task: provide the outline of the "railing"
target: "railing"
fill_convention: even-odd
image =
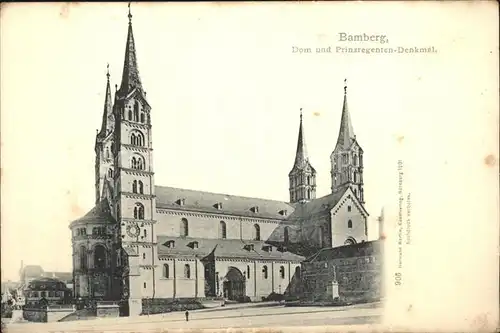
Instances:
[[[118,305],[121,303],[118,301],[97,301],[97,305],[99,306],[100,305]]]

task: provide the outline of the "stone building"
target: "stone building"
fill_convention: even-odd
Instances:
[[[352,301],[360,301],[377,300],[381,298],[383,287],[383,281],[382,276],[383,268],[382,263],[383,259],[382,244],[380,240],[347,245],[335,248],[323,249],[313,256],[305,260],[302,264],[303,288],[302,299],[308,301],[332,301],[338,297],[343,300]]]
[[[53,278],[45,278],[32,279],[23,291],[25,299],[26,305],[35,305],[43,303],[45,305],[65,304],[71,302],[72,298],[71,291],[63,281]]]
[[[106,300],[122,301],[124,314],[136,315],[141,313],[143,300],[162,299],[203,298],[223,295],[230,299],[244,299],[259,300],[273,293],[292,293],[301,277],[300,265],[305,256],[317,252],[320,248],[356,243],[367,239],[367,215],[363,205],[363,153],[354,136],[345,97],[339,139],[332,156],[332,194],[316,199],[316,172],[309,160],[306,148],[301,114],[295,161],[289,175],[289,202],[278,201],[183,189],[156,185],[153,161],[152,128],[152,110],[140,78],[132,26],[132,17],[130,11],[123,72],[120,86],[112,98],[108,72],[101,130],[96,134],[95,149],[95,185],[96,205],[84,216],[71,223],[73,255],[74,293],[76,297]]]

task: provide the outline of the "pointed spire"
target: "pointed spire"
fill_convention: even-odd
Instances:
[[[106,89],[104,106],[102,124],[101,129],[98,135],[104,137],[106,136],[107,132],[107,128],[113,124],[108,123],[110,117],[112,117],[113,108],[112,107],[112,99],[111,94],[110,81],[109,64],[107,64],[107,72],[106,76],[107,78]]]
[[[303,127],[302,114],[302,108],[300,108],[300,121],[298,138],[296,154],[294,166],[294,168],[298,168],[300,169],[304,168],[308,161],[307,149],[306,147]]]
[[[122,80],[120,88],[120,93],[124,95],[128,94],[132,89],[137,88],[142,90],[142,86],[139,74],[136,55],[135,44],[133,35],[132,22],[132,16],[130,6],[130,2],[128,5],[129,11],[128,16],[129,22],[128,27],[128,31],[126,44],[124,65],[123,70]]]
[[[351,139],[354,139],[355,137],[352,125],[348,108],[347,97],[347,78],[344,81],[344,96],[340,127],[339,134],[337,142],[337,146],[339,146],[345,149],[349,147],[351,143]]]

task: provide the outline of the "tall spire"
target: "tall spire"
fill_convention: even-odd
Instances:
[[[351,139],[354,139],[355,137],[352,125],[348,108],[347,97],[347,78],[344,81],[344,96],[342,112],[339,134],[337,142],[337,146],[345,149],[349,147],[351,143]]]
[[[305,139],[303,131],[302,112],[302,107],[300,110],[300,121],[298,138],[296,154],[295,160],[294,167],[295,168],[303,169],[307,163],[308,162],[307,147],[306,149]]]
[[[296,154],[293,167],[289,174],[289,187],[290,201],[291,203],[300,202],[306,202],[316,197],[316,171],[312,166],[309,160],[306,148],[302,117],[302,107],[300,110],[300,122]]]
[[[111,94],[110,81],[109,64],[107,64],[107,72],[106,76],[107,78],[105,98],[102,123],[101,129],[99,133],[99,136],[104,137],[107,135],[107,128],[113,125],[110,119],[113,115],[112,101]]]
[[[135,88],[141,89],[142,91],[142,86],[139,74],[136,55],[135,44],[133,35],[132,22],[132,16],[130,6],[130,2],[128,5],[129,12],[128,15],[129,22],[128,26],[128,30],[125,53],[125,57],[123,71],[122,80],[120,88],[120,93],[125,95]]]

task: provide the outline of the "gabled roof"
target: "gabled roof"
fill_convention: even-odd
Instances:
[[[308,227],[314,221],[314,217],[322,215],[328,215],[333,208],[338,204],[348,189],[346,188],[342,190],[307,202],[294,204],[295,209],[286,221],[281,222],[279,226],[273,231],[267,241],[270,244],[283,244],[284,240],[285,228],[288,228],[288,239],[291,244],[296,244],[302,242],[303,229]]]
[[[107,223],[114,222],[114,218],[111,214],[109,203],[107,198],[104,198],[95,206],[87,213],[82,217],[71,222],[70,227],[74,224],[81,223],[87,223],[91,222],[102,223]]]
[[[334,259],[348,258],[366,256],[374,256],[380,253],[381,244],[379,240],[373,241],[363,242],[351,245],[347,245],[338,247],[322,249],[312,256],[306,259],[304,262],[317,262],[326,261]]]
[[[209,213],[235,215],[240,216],[261,218],[282,220],[286,218],[283,214],[285,210],[288,215],[293,211],[294,206],[288,203],[280,201],[231,195],[227,194],[200,191],[162,186],[155,186],[155,191],[157,198],[157,208],[174,209],[179,210],[196,211]],[[220,210],[216,205],[220,203]]]
[[[158,236],[157,240],[158,244],[158,256],[193,256],[197,255],[200,259],[212,255],[216,258],[242,258],[262,260],[269,259],[275,260],[294,261],[300,262],[305,258],[289,252],[281,252],[272,246],[270,253],[262,248],[268,245],[263,241],[244,241],[237,239],[208,239],[192,238],[188,237],[184,238],[178,237]],[[175,247],[167,247],[167,241],[175,241]],[[198,246],[196,249],[193,245],[194,242],[198,242]]]

